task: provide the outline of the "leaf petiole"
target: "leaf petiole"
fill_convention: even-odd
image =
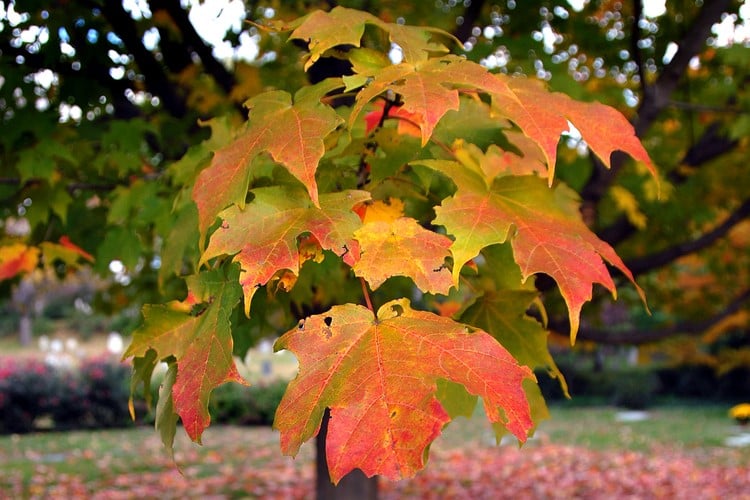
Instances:
[[[364,279],[365,278],[360,277],[359,279],[362,287],[363,293],[367,307],[374,315],[375,313],[371,300],[367,285]]]

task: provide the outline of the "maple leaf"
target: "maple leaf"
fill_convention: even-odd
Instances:
[[[176,432],[177,414],[174,404],[173,391],[176,380],[178,366],[173,362],[168,364],[168,368],[160,385],[155,417],[155,428],[159,433],[163,444],[168,451],[171,459],[174,460],[174,440]]]
[[[0,246],[0,281],[12,278],[20,274],[30,272],[38,265],[40,249],[23,244],[17,243],[4,246]]]
[[[396,92],[404,103],[399,108],[399,113],[413,121],[420,127],[423,147],[428,141],[436,125],[446,112],[459,109],[459,95],[457,90],[446,87],[450,80],[451,72],[446,68],[451,66],[442,63],[443,59],[432,59],[415,63],[404,62],[385,68],[375,75],[371,82],[359,92],[350,116],[350,125],[357,119],[364,106],[377,96],[389,90]]]
[[[630,123],[619,111],[609,106],[596,102],[583,102],[574,100],[565,94],[548,91],[541,82],[528,79],[509,77],[505,75],[497,75],[498,80],[504,81],[505,87],[501,92],[492,92],[493,107],[516,124],[530,138],[540,146],[547,160],[550,186],[554,175],[558,143],[561,134],[569,130],[568,120],[576,127],[590,148],[608,169],[611,155],[615,151],[623,151],[646,165],[653,176],[657,176],[654,166]]]
[[[535,176],[508,176],[497,179],[491,189],[480,189],[480,181],[465,172],[460,172],[461,177],[452,177],[459,187],[455,195],[445,200],[435,209],[437,216],[433,222],[442,225],[456,238],[451,248],[454,262],[453,273],[454,284],[457,284],[462,266],[477,255],[483,247],[510,240],[516,261],[521,269],[523,280],[536,273],[546,273],[556,281],[568,307],[573,342],[577,333],[582,305],[592,297],[593,283],[602,284],[616,297],[616,288],[604,261],[619,269],[635,286],[642,298],[644,293],[635,283],[633,276],[611,246],[597,238],[583,222],[577,209],[577,196],[562,185],[553,190],[549,189],[541,179]],[[456,169],[450,167],[451,162],[421,162],[445,172],[455,173]]]
[[[504,133],[514,146],[519,148],[522,152],[521,156],[513,152],[504,150],[493,144],[488,147],[486,153],[476,146],[457,139],[452,146],[453,154],[460,162],[474,171],[481,174],[489,182],[501,175],[526,175],[535,174],[545,178],[547,173],[541,152],[534,142],[516,131],[504,131]]]
[[[199,442],[203,431],[210,423],[208,404],[210,394],[215,387],[230,381],[246,384],[238,373],[232,357],[233,344],[229,316],[241,297],[241,292],[237,286],[238,269],[234,266],[227,276],[219,269],[187,278],[190,293],[188,304],[206,304],[206,308],[199,314],[191,314],[183,304],[147,305],[143,308],[144,323],[133,335],[132,342],[122,357],[145,357],[150,350],[156,351],[159,360],[172,356],[176,357],[177,372],[171,393],[175,412],[179,415],[186,431],[193,440]]]
[[[421,138],[421,131],[414,123],[414,115],[403,110],[401,106],[391,106],[388,111],[387,118],[394,118],[398,120],[397,130],[399,134],[412,136]],[[368,134],[375,130],[383,118],[385,111],[385,101],[380,101],[375,105],[376,109],[370,112],[365,115],[365,133]]]
[[[526,311],[537,296],[537,292],[522,290],[503,290],[486,293],[462,314],[461,320],[485,330],[498,340],[513,356],[521,364],[534,368],[545,368],[551,377],[559,380],[564,394],[568,395],[567,384],[563,376],[553,359],[547,347],[547,338],[549,334],[542,324],[526,315]]]
[[[430,27],[417,27],[388,23],[369,13],[338,6],[328,12],[316,11],[288,25],[277,25],[276,30],[283,31],[294,29],[289,39],[299,39],[307,42],[310,53],[304,67],[305,72],[328,50],[341,45],[359,47],[367,25],[375,26],[388,33],[390,42],[397,44],[401,49],[406,61],[424,60],[432,53],[448,52],[445,45],[431,41],[435,34],[455,41],[460,45],[459,41],[445,31]]]
[[[459,91],[467,94],[482,92],[492,97],[492,109],[497,117],[510,119],[525,135],[540,147],[547,165],[550,186],[553,180],[557,154],[557,148],[561,134],[569,130],[569,120],[579,130],[593,152],[609,167],[611,153],[620,150],[643,162],[655,177],[656,172],[647,153],[636,136],[633,127],[621,113],[613,108],[599,103],[585,103],[574,100],[563,94],[550,92],[539,82],[490,73],[478,64],[452,55],[412,63],[403,63],[382,69],[358,94],[350,118],[350,124],[355,121],[367,103],[389,90],[398,94],[403,102],[402,109],[421,129],[423,146],[429,140],[436,125],[447,112],[459,110]]]
[[[363,191],[348,191],[320,195],[319,207],[314,206],[301,190],[287,187],[267,187],[253,190],[254,199],[243,210],[234,205],[219,214],[224,223],[212,234],[209,244],[201,258],[201,264],[218,255],[236,255],[233,260],[241,265],[239,280],[244,292],[245,312],[249,314],[252,298],[258,287],[267,284],[278,271],[289,270],[297,277],[302,259],[298,246],[298,237],[309,232],[324,250],[331,250],[343,259],[347,264],[352,265],[359,254],[359,247],[352,233],[362,225],[352,207],[370,198],[370,194]]]
[[[397,198],[390,198],[387,200],[376,200],[367,202],[354,208],[364,223],[377,222],[392,222],[404,215],[404,202]]]
[[[290,349],[300,360],[300,373],[290,384],[277,412],[274,426],[281,431],[281,450],[286,454],[296,455],[301,443],[318,433],[324,409],[331,408],[326,447],[326,454],[332,480],[336,483],[349,471],[359,467],[368,477],[378,473],[393,480],[412,476],[424,466],[426,448],[439,434],[451,418],[436,397],[437,381],[442,378],[463,385],[469,393],[482,397],[489,421],[500,422],[523,442],[532,424],[522,382],[535,377],[527,367],[520,366],[502,346],[481,330],[471,331],[464,325],[431,313],[412,310],[407,299],[401,299],[384,304],[375,316],[369,309],[353,304],[335,306],[326,313],[309,317],[276,341],[275,349]]]
[[[45,266],[51,266],[55,261],[59,260],[70,266],[76,266],[81,258],[93,264],[94,257],[83,249],[71,242],[67,236],[63,236],[59,239],[60,243],[44,242],[40,244],[41,251],[44,257]]]
[[[330,79],[315,86],[303,88],[296,93],[293,102],[290,94],[283,91],[266,92],[251,99],[244,104],[250,109],[250,121],[244,130],[228,145],[217,151],[209,167],[199,173],[193,191],[193,198],[198,208],[200,234],[204,235],[221,210],[234,203],[243,208],[253,169],[253,160],[262,153],[266,152],[306,186],[310,197],[316,205],[318,197],[315,175],[319,161],[325,152],[324,138],[343,121],[333,108],[320,102],[321,97],[340,85],[340,80]]]
[[[414,219],[407,217],[401,217],[392,221],[379,221],[366,223],[353,234],[359,243],[361,255],[353,267],[355,274],[366,279],[372,289],[376,289],[388,278],[395,276],[406,276],[412,278],[419,289],[425,292],[447,294],[452,284],[451,273],[444,264],[444,259],[450,255],[448,249],[452,243],[449,238],[424,228]]]

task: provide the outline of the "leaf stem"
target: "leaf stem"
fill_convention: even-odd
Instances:
[[[369,310],[374,314],[376,314],[375,313],[371,300],[367,285],[364,279],[365,278],[359,277],[362,288],[366,304]]]

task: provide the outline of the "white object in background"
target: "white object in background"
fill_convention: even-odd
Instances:
[[[110,353],[115,354],[121,354],[123,350],[124,346],[123,339],[121,335],[117,332],[114,331],[109,333],[107,340],[107,349]]]

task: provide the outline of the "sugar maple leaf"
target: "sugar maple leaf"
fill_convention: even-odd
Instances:
[[[534,176],[511,176],[498,178],[490,189],[481,189],[481,182],[461,169],[451,168],[450,162],[421,162],[448,173],[461,172],[451,177],[459,185],[456,194],[442,202],[435,210],[437,215],[434,222],[444,226],[449,234],[456,238],[450,249],[454,259],[453,278],[457,284],[462,266],[477,255],[483,247],[510,240],[516,261],[521,269],[523,280],[536,273],[546,273],[556,281],[569,309],[572,341],[577,333],[582,305],[591,299],[593,283],[600,283],[616,296],[615,285],[606,266],[605,261],[617,268],[634,284],[643,298],[643,293],[635,283],[633,276],[611,246],[599,239],[583,222],[577,209],[576,194],[561,185],[554,190],[549,189],[541,178]]]
[[[616,151],[624,151],[635,159],[645,164],[655,178],[657,174],[649,156],[628,120],[617,110],[609,106],[596,102],[585,102],[577,101],[564,94],[548,91],[540,81],[498,75],[498,80],[503,82],[507,88],[502,91],[492,93],[493,107],[517,124],[523,132],[540,146],[547,160],[550,186],[554,175],[558,143],[561,134],[569,130],[568,120],[575,126],[596,156],[609,168],[611,154]]]
[[[231,204],[244,205],[252,170],[253,160],[260,154],[266,152],[306,186],[310,197],[317,205],[318,195],[315,175],[319,161],[325,152],[324,138],[343,121],[333,109],[319,101],[323,95],[337,87],[341,83],[331,79],[311,87],[306,87],[296,92],[293,103],[290,94],[283,91],[272,91],[261,94],[247,101],[246,105],[250,110],[250,120],[247,126],[232,143],[217,151],[210,165],[199,173],[193,191],[193,198],[198,208],[200,234],[204,235],[220,211]]]
[[[389,34],[389,40],[401,47],[406,61],[426,60],[430,53],[448,52],[447,48],[442,44],[430,41],[434,35],[456,40],[449,33],[435,28],[410,26],[388,23],[369,13],[338,6],[328,12],[316,11],[287,26],[278,26],[277,30],[295,29],[290,36],[291,39],[300,39],[308,42],[309,57],[304,66],[306,71],[328,50],[341,45],[360,47],[366,26],[376,26]]]
[[[229,316],[241,297],[241,291],[236,284],[238,272],[235,267],[226,277],[220,268],[187,279],[191,293],[186,304],[148,305],[143,307],[144,324],[134,332],[132,342],[122,357],[145,357],[150,350],[156,351],[158,360],[172,356],[176,358],[177,372],[171,394],[175,411],[180,417],[187,434],[195,441],[200,442],[202,433],[210,423],[208,408],[209,397],[214,388],[226,382],[246,383],[238,373],[232,356],[233,346]],[[185,311],[190,304],[208,304],[200,314],[192,314]]]
[[[655,170],[649,156],[636,136],[633,127],[619,111],[599,103],[585,103],[574,100],[563,94],[550,92],[540,83],[531,80],[492,74],[478,64],[456,56],[448,56],[410,63],[403,63],[383,69],[358,93],[350,118],[350,124],[355,121],[367,103],[389,90],[398,94],[403,102],[402,108],[421,129],[423,146],[427,143],[440,119],[449,111],[459,109],[459,91],[470,94],[482,91],[491,97],[493,110],[498,118],[507,118],[517,125],[522,132],[539,146],[546,161],[550,186],[553,179],[560,135],[569,130],[568,120],[579,130],[593,152],[609,167],[611,153],[620,150],[643,162],[655,176]]]
[[[419,289],[425,292],[447,294],[452,284],[451,273],[444,265],[444,259],[450,255],[448,250],[453,241],[445,236],[423,228],[416,220],[408,217],[401,217],[392,221],[379,221],[366,223],[353,234],[360,245],[361,258],[352,266],[356,275],[364,278],[374,290],[387,279],[393,276],[406,276],[412,278]]]
[[[421,138],[421,130],[414,123],[413,118],[413,114],[403,110],[401,106],[391,106],[388,111],[388,117],[398,119],[397,130],[399,134],[408,135]],[[365,115],[365,133],[368,134],[376,129],[383,117],[385,110],[385,102],[379,101],[375,106],[375,110],[370,112]]]
[[[526,175],[535,174],[543,177],[547,175],[543,156],[535,143],[518,132],[507,130],[503,132],[513,145],[521,150],[522,155],[520,156],[514,152],[504,150],[494,144],[490,145],[485,153],[475,145],[458,140],[452,146],[453,155],[462,163],[487,179],[490,183],[495,178],[501,175]]]
[[[459,92],[449,87],[452,74],[449,68],[458,70],[458,65],[454,66],[440,62],[444,59],[431,59],[414,63],[405,62],[385,68],[378,73],[369,84],[358,93],[350,118],[350,124],[356,120],[366,104],[382,93],[391,90],[399,94],[403,102],[398,111],[406,116],[420,127],[423,147],[428,141],[436,125],[446,112],[459,109]]]
[[[392,222],[404,215],[404,202],[397,198],[390,198],[384,201],[382,200],[375,200],[366,202],[356,207],[355,210],[365,224],[371,222]]]
[[[233,205],[220,214],[223,224],[212,234],[209,244],[201,258],[201,263],[219,255],[235,255],[234,260],[242,266],[239,281],[244,292],[245,313],[249,314],[252,298],[258,288],[266,284],[280,271],[289,270],[297,277],[304,257],[299,252],[298,238],[307,233],[313,236],[324,250],[331,250],[352,266],[359,253],[359,247],[352,234],[361,226],[360,218],[351,208],[369,199],[369,193],[362,191],[348,191],[320,195],[319,207],[314,206],[301,190],[287,187],[267,187],[253,190],[254,199],[243,209]]]
[[[517,290],[503,290],[486,293],[462,314],[461,320],[484,329],[505,346],[518,362],[529,367],[546,369],[551,378],[559,379],[563,393],[567,394],[567,385],[563,376],[547,348],[547,339],[549,332],[536,320],[527,316],[526,312],[537,295],[535,291]]]
[[[59,259],[67,265],[73,267],[77,265],[80,259],[93,263],[95,258],[90,254],[75,244],[66,236],[62,236],[59,241],[61,243],[44,242],[39,245],[44,256],[45,266],[49,266]]]
[[[38,248],[18,243],[0,247],[0,281],[12,278],[20,274],[30,272],[38,265],[40,252]]]
[[[366,308],[352,304],[335,306],[323,314],[311,316],[276,342],[275,349],[290,349],[300,360],[300,373],[290,384],[277,412],[274,426],[280,430],[282,452],[295,455],[301,444],[318,433],[325,408],[331,409],[326,446],[327,459],[332,480],[336,483],[351,470],[358,467],[368,476],[379,474],[394,480],[412,476],[425,465],[425,449],[438,435],[451,418],[436,397],[437,379],[446,379],[463,385],[469,393],[482,397],[489,421],[500,422],[521,441],[525,441],[532,424],[522,382],[534,378],[531,370],[518,364],[503,347],[482,330],[471,331],[464,325],[431,313],[412,310],[406,298],[383,304],[376,316]]]

